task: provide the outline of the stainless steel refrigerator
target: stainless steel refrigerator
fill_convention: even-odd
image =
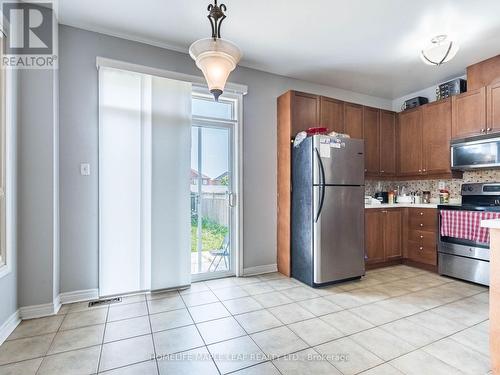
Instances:
[[[361,277],[365,274],[364,255],[364,141],[319,135],[305,138],[302,143],[292,149],[292,208],[291,265],[293,277],[311,286],[318,286]]]

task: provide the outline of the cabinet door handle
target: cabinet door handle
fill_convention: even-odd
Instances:
[[[385,171],[383,170],[381,170],[381,173],[385,173]]]

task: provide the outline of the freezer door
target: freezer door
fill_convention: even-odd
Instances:
[[[356,139],[339,139],[327,136],[314,136],[313,145],[313,155],[314,159],[313,170],[314,185],[322,184],[322,174],[324,171],[324,184],[329,185],[364,185],[364,141]]]
[[[314,224],[313,258],[314,270],[314,283],[319,284],[342,280],[361,276],[365,274],[364,253],[364,187],[326,186],[314,186],[314,215],[319,218]],[[324,202],[320,211],[321,201]],[[324,188],[324,198],[322,201],[323,192]]]

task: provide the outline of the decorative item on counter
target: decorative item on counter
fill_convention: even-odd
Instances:
[[[422,196],[420,192],[417,192],[414,197],[414,203],[417,204],[421,204],[422,202]]]
[[[431,195],[430,191],[423,191],[422,194],[422,203],[427,204],[431,203]]]
[[[395,200],[394,202],[394,191],[389,191],[388,194],[388,203],[390,204],[394,204]]]
[[[321,134],[327,134],[328,130],[328,128],[319,126],[317,127],[312,127],[307,129],[306,131],[308,136],[316,135]]]
[[[448,204],[449,202],[449,197],[450,195],[448,190],[442,189],[441,189],[439,194],[440,200],[440,204]]]
[[[307,136],[307,133],[303,131],[297,134],[293,142],[293,145],[294,147],[298,147]]]

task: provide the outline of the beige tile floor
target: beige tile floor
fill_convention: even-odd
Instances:
[[[488,289],[405,266],[398,266],[368,272],[362,280],[319,289],[310,288],[276,273],[253,277],[215,280],[193,284],[190,290],[126,297],[120,304],[88,309],[86,302],[63,306],[57,316],[23,322],[0,348],[0,375],[45,375],[102,374],[115,375],[216,374],[359,374],[474,374],[489,374],[488,321]]]

